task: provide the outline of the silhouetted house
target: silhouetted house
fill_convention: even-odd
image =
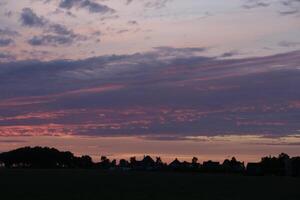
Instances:
[[[130,164],[131,168],[137,170],[152,170],[156,169],[156,162],[149,156],[144,156],[144,157],[141,161],[137,161],[134,157],[134,160],[132,157]]]
[[[262,166],[261,168],[261,163],[248,163],[246,169],[246,174],[249,175],[258,176],[263,175]]]
[[[143,161],[142,159],[142,164],[147,167],[154,167],[156,163],[155,162],[150,156],[144,156]]]
[[[289,161],[289,156],[285,154],[281,154],[277,157],[270,157],[272,156],[267,157],[263,157],[261,161],[261,165],[263,173],[263,174],[268,175],[279,175],[281,176],[286,175],[286,164],[285,164],[288,159]]]
[[[171,162],[168,166],[169,169],[174,170],[182,170],[191,171],[189,170],[193,169],[193,164],[189,162],[185,161],[181,162],[176,158],[175,160]]]
[[[100,160],[102,161],[98,163],[96,163],[96,167],[102,169],[107,169],[112,170],[116,168],[117,167],[116,164],[116,160],[114,160],[110,161],[106,156],[101,156]]]
[[[210,160],[211,161],[207,161],[203,162],[203,167],[212,167],[210,168],[216,167],[220,167],[220,163],[219,162],[215,162]]]
[[[176,170],[182,168],[182,163],[176,158],[175,160],[171,162],[168,166],[170,169]]]
[[[220,172],[222,171],[222,167],[219,162],[215,162],[210,160],[211,161],[207,161],[203,162],[202,169],[205,172]]]
[[[148,170],[152,170],[156,168],[156,162],[151,158],[153,157],[148,156],[144,156],[143,161],[142,159],[141,163],[144,169]]]
[[[222,165],[224,172],[231,173],[243,173],[245,171],[245,167],[243,162],[237,161],[234,157],[230,160],[226,159],[226,161],[225,159]]]
[[[186,161],[182,162],[183,167],[187,168],[191,168],[191,163],[190,163]]]
[[[155,168],[158,170],[162,170],[165,169],[167,165],[165,164],[167,163],[163,163],[162,159],[160,157],[156,157],[155,166],[156,164]]]

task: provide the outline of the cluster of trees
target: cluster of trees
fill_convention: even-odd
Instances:
[[[121,159],[117,164],[117,160],[111,160],[105,156],[101,157],[100,162],[93,162],[91,157],[86,155],[80,157],[74,156],[74,154],[70,152],[62,152],[53,148],[43,147],[25,147],[0,154],[0,167],[11,168],[37,168],[41,169],[58,168],[87,168],[117,170],[136,170],[159,171],[190,171],[216,173],[236,173],[254,175],[277,175],[300,176],[300,157],[291,158],[286,154],[282,153],[277,157],[271,157],[271,156],[262,158],[260,162],[254,163],[249,163],[245,166],[244,162],[240,162],[233,157],[231,160],[227,159],[222,163],[210,161],[203,162],[198,164],[198,160],[195,156],[190,162],[185,161],[181,163],[177,158],[169,164],[164,163],[160,157],[154,159],[149,156],[144,156],[143,160],[137,160],[136,157],[131,157],[130,160]]]
[[[4,167],[9,168],[88,168],[93,166],[92,158],[90,156],[86,156],[76,157],[73,153],[69,152],[62,152],[54,148],[43,147],[35,147],[33,148],[29,147],[21,148],[7,152],[1,153],[0,156],[0,164],[2,161]]]
[[[300,157],[296,157],[290,158],[289,155],[285,154],[286,153],[282,153],[277,157],[270,157],[272,156],[262,158],[260,163],[257,163],[256,174],[266,175],[277,175],[300,176]],[[254,172],[250,170],[251,166],[251,164],[253,168],[253,164],[249,163],[248,165],[248,169],[249,173],[253,173]]]

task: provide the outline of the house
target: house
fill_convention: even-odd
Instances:
[[[192,167],[192,163],[185,161],[182,163],[183,168],[186,169],[191,169]]]
[[[155,161],[151,158],[153,157],[148,156],[144,156],[143,160],[141,161],[141,165],[144,169],[148,170],[152,170],[155,169],[156,165]]]
[[[220,167],[220,163],[219,162],[215,162],[210,160],[211,161],[207,161],[203,162],[203,167],[212,168],[216,168]]]
[[[225,159],[222,165],[224,172],[229,173],[243,173],[245,170],[244,162],[237,161],[234,157],[230,160],[226,159],[226,161]]]
[[[210,160],[208,161],[203,162],[202,169],[205,172],[221,172],[222,170],[222,164],[221,166],[219,162],[215,162]]]
[[[156,165],[155,161],[149,156],[144,156],[144,158],[140,161],[135,160],[135,158],[131,160],[130,164],[133,169],[138,170],[151,170],[155,169]]]
[[[170,169],[180,169],[182,167],[182,163],[176,158],[175,160],[171,162],[168,166]]]

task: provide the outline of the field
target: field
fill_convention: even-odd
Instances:
[[[126,199],[137,200],[150,200],[161,199],[170,200],[181,199],[186,200],[190,199],[207,200],[254,200],[258,199],[275,200],[300,200],[300,178],[282,177],[250,177],[238,175],[215,175],[187,173],[123,172],[106,172],[94,170],[0,170],[0,199],[7,200],[64,200],[68,199],[75,200],[101,200],[99,199],[109,200],[113,199],[120,200]]]

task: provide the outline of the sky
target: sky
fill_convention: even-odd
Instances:
[[[278,154],[284,152],[294,155],[300,155],[300,75],[300,0],[111,0],[0,0],[0,152],[23,146],[51,146],[72,151],[79,155],[89,154],[95,159],[99,159],[100,155],[106,155],[114,158],[129,157],[133,155],[141,156],[145,154],[159,155],[168,160],[176,157],[187,160],[194,156],[198,156],[200,160],[211,159],[220,160],[232,156],[248,161],[258,160],[261,156]]]

